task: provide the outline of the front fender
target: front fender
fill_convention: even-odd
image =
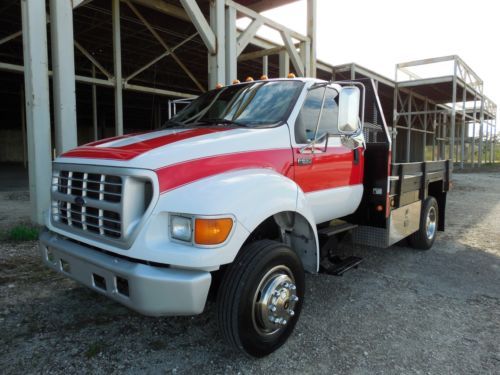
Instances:
[[[315,241],[317,245],[317,236],[313,216],[309,209],[304,195],[295,182],[280,174],[270,169],[245,169],[216,175],[184,186],[161,195],[155,211],[157,215],[165,212],[195,215],[231,215],[236,218],[236,223],[232,237],[222,246],[215,248],[205,248],[191,247],[190,251],[185,251],[181,254],[165,249],[165,256],[170,264],[200,268],[216,266],[232,262],[250,233],[269,217],[281,212],[298,212],[307,220],[312,229],[315,236]]]

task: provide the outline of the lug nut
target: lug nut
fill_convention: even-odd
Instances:
[[[299,298],[295,295],[294,294],[291,298],[291,300],[295,302],[299,301]]]
[[[295,314],[296,313],[292,310],[290,308],[287,312],[290,317],[293,317]]]
[[[287,320],[285,319],[284,318],[281,322],[281,326],[282,324],[283,326],[287,324]]]
[[[269,309],[271,312],[276,312],[277,309],[275,305],[271,305],[270,304]]]
[[[291,284],[290,287],[291,290],[296,290],[296,286],[293,284]]]
[[[289,288],[290,286],[291,285],[287,282],[286,281],[283,285],[284,288]]]

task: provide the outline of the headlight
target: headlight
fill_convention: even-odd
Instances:
[[[173,215],[170,218],[170,233],[172,238],[183,241],[190,242],[192,239],[192,220],[193,219],[181,216]]]

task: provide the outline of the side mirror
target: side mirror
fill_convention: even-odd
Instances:
[[[343,87],[340,92],[339,101],[338,127],[339,133],[348,135],[356,133],[359,129],[360,124],[359,121],[360,95],[360,91],[358,87],[352,86],[347,87]]]

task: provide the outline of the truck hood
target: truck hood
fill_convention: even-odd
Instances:
[[[62,163],[87,164],[109,166],[114,166],[155,170],[172,165],[202,158],[251,152],[251,151],[280,150],[291,148],[288,126],[284,125],[273,128],[257,128],[207,127],[171,129],[167,129],[144,133],[132,134],[107,139],[87,144],[64,153],[54,161]]]

